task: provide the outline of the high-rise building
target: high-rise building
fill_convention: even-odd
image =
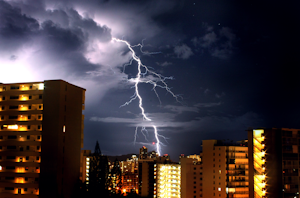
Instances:
[[[202,161],[202,165],[203,171],[202,175],[203,197],[208,197],[212,198],[217,197],[225,198],[230,197],[249,198],[248,185],[248,148],[246,142],[242,142],[236,143],[217,140],[203,140]]]
[[[300,129],[278,128],[270,128],[266,129],[262,128],[248,130],[249,150],[249,198],[299,198],[299,190],[300,184],[299,180],[300,160],[299,156],[300,142]]]
[[[202,191],[202,185],[203,187],[202,178],[203,171],[202,166],[201,159],[199,155],[194,155],[186,156],[182,155],[181,157],[180,155],[181,175],[181,197],[184,198],[197,198],[202,197],[203,192]]]
[[[166,154],[163,156],[158,156],[150,158],[150,156],[148,156],[147,149],[144,145],[141,149],[140,147],[140,153],[138,163],[139,163],[138,168],[139,187],[138,192],[140,196],[145,197],[156,197],[157,189],[156,185],[157,179],[156,175],[157,173],[157,165],[160,164],[168,164],[172,163],[169,156]]]
[[[81,150],[81,161],[80,165],[81,163],[80,172],[80,178],[81,182],[87,183],[85,184],[88,185],[89,183],[89,172],[90,166],[92,155],[91,150]]]
[[[156,191],[156,192],[153,197],[162,198],[167,198],[165,197],[174,198],[180,198],[181,196],[181,166],[178,164],[157,164],[156,168],[156,175],[153,176],[157,178],[156,187],[155,185]]]
[[[26,83],[0,84],[0,180],[0,197],[18,197],[21,193],[23,198],[32,197],[50,198],[57,197],[71,197],[80,176],[80,151],[83,146],[83,122],[84,118],[81,111],[84,109],[85,93],[85,89],[73,85],[61,80],[49,80],[49,81]]]

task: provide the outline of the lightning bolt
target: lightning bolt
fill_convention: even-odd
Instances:
[[[161,105],[161,101],[159,96],[156,90],[156,86],[157,87],[164,89],[173,96],[176,100],[176,101],[180,103],[179,99],[180,97],[179,95],[175,95],[168,86],[165,80],[169,80],[174,78],[172,77],[164,77],[164,76],[153,71],[148,68],[151,68],[143,64],[139,57],[136,54],[133,48],[136,47],[140,47],[140,51],[144,54],[156,54],[156,52],[154,53],[147,53],[142,51],[143,45],[143,43],[132,46],[131,47],[130,43],[125,40],[120,39],[116,38],[112,38],[112,41],[120,42],[125,43],[132,54],[132,58],[128,64],[126,64],[126,66],[131,65],[133,60],[137,62],[137,66],[138,72],[135,78],[128,80],[134,82],[135,93],[134,94],[129,101],[125,102],[124,104],[119,107],[122,107],[128,105],[133,101],[137,99],[139,100],[139,108],[141,109],[141,113],[144,121],[145,120],[151,122],[152,120],[146,115],[145,110],[143,106],[143,100],[139,92],[139,86],[138,88],[139,83],[143,83],[152,84],[153,86],[152,90],[154,91]],[[160,157],[161,153],[160,152],[160,146],[162,143],[160,142],[159,137],[164,137],[162,138],[166,139],[165,137],[159,134],[158,133],[156,125],[152,125],[154,132],[156,140],[156,151]],[[142,79],[148,74],[152,75],[151,74],[157,78],[156,80],[146,80]],[[136,142],[137,130],[138,129],[136,126],[134,142],[135,140]],[[145,137],[143,131],[147,131],[145,127],[142,127],[142,132]],[[142,67],[146,71],[142,72]],[[125,67],[123,71],[124,72],[125,71]]]

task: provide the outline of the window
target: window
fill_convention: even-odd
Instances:
[[[30,94],[29,99],[32,99],[32,96]]]
[[[219,186],[218,191],[221,191],[221,188]]]
[[[1,116],[1,119],[4,120],[4,116]]]
[[[5,187],[5,190],[14,190],[14,187]]]
[[[0,139],[3,139],[3,136],[0,136]]]
[[[41,119],[41,115],[40,116],[39,114],[38,119]]]
[[[3,95],[2,100],[5,100],[5,97]]]
[[[38,125],[38,129],[42,128],[40,127],[42,126]]]
[[[37,146],[37,150],[41,149],[40,148],[40,146]]]
[[[15,166],[6,166],[6,169],[13,170],[15,169]]]
[[[24,188],[24,191],[27,191],[27,188]],[[27,180],[25,181],[28,181],[28,177]],[[26,179],[26,178],[25,177],[25,179]]]
[[[28,119],[31,119],[31,116],[28,116]]]
[[[26,156],[26,160],[29,160],[29,156]]]
[[[31,109],[31,105],[30,106],[29,104],[28,109]]]
[[[19,86],[11,86],[11,89],[19,89]]]
[[[19,99],[19,96],[10,96],[10,99]]]
[[[25,170],[29,170],[29,167],[25,167]]]
[[[9,116],[9,119],[18,119],[18,116]]]
[[[16,106],[9,106],[9,109],[18,109],[20,107]]]
[[[31,148],[28,146],[26,146],[26,149],[29,150]]]
[[[2,106],[2,110],[6,109],[4,108],[6,107]]]
[[[28,177],[25,177],[25,181],[28,181]]]
[[[42,99],[42,95],[39,95],[39,99]]]
[[[40,136],[37,136],[37,139],[40,139]]]
[[[31,139],[30,138],[30,136],[27,136],[27,140]]]
[[[8,136],[7,139],[17,139],[17,136]]]
[[[37,155],[36,160],[39,160],[39,156],[38,157]]]
[[[39,105],[39,109],[43,108],[41,107],[43,106]]]
[[[16,149],[16,146],[7,146],[7,149]]]
[[[27,129],[30,129],[32,127],[29,125],[28,124]]]
[[[6,159],[16,159],[16,156],[7,156]]]

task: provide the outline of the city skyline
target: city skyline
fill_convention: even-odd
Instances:
[[[123,73],[123,66],[130,60],[130,52],[123,43],[111,42],[112,37],[124,39],[132,45],[144,42],[143,52],[160,52],[152,55],[144,55],[135,48],[143,63],[165,76],[171,76],[175,79],[167,81],[173,92],[182,96],[182,104],[178,103],[171,95],[162,90],[158,90],[162,105],[150,86],[141,85],[141,93],[144,98],[145,111],[158,127],[158,131],[169,139],[160,139],[167,146],[162,146],[162,154],[167,153],[175,160],[180,153],[188,154],[200,153],[202,139],[231,139],[235,140],[247,139],[247,128],[269,127],[300,128],[299,118],[298,54],[299,35],[297,16],[299,9],[299,2],[282,4],[274,2],[253,2],[249,3],[229,1],[141,1],[84,1],[80,0],[66,1],[28,1],[0,1],[0,63],[1,69],[0,82],[5,83],[32,82],[54,79],[61,79],[86,89],[86,96],[84,142],[84,149],[92,150],[97,139],[103,153],[109,155],[118,155],[137,152],[144,144],[150,150],[155,150],[153,131],[150,127],[146,139],[139,131],[136,145],[133,145],[135,130],[143,121],[136,101],[129,105],[120,108],[134,93],[132,81],[128,81],[136,76],[135,64],[126,67]]]

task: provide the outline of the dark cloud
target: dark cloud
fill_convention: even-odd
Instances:
[[[32,39],[32,36],[38,32],[39,28],[39,24],[37,20],[26,15],[22,13],[20,9],[13,7],[8,3],[4,1],[0,1],[0,41],[1,45],[0,49],[1,51],[5,49],[5,51],[10,50],[15,50],[17,49]]]

